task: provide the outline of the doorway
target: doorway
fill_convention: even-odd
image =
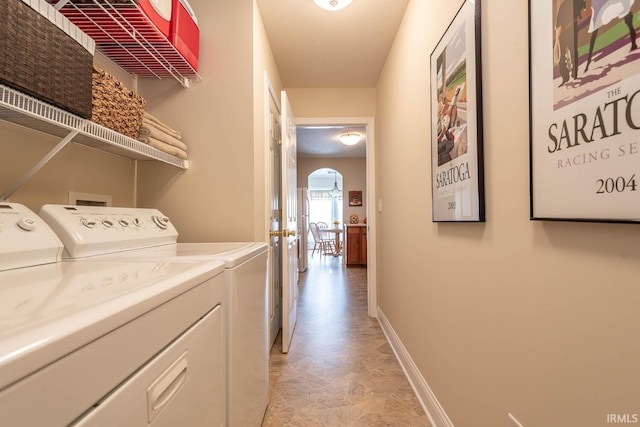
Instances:
[[[339,187],[344,191],[362,191],[362,202],[357,215],[360,222],[366,218],[367,238],[367,251],[369,261],[367,265],[368,313],[369,317],[377,317],[376,272],[376,214],[381,212],[382,200],[376,200],[375,175],[375,138],[374,119],[370,117],[346,117],[344,118],[305,118],[296,120],[297,128],[340,128],[344,129],[358,127],[362,129],[365,137],[364,154],[364,166],[365,172],[364,181],[359,187],[351,188]],[[312,162],[318,166],[313,169],[318,169],[322,167],[330,167],[335,170],[341,171],[343,175],[347,173],[345,169],[334,165],[329,165],[326,156],[313,156]],[[302,180],[309,174],[299,170],[299,177],[298,186],[300,187],[308,183]],[[298,143],[300,147],[304,137],[303,132],[298,132]],[[298,163],[299,168],[305,157],[299,155]],[[346,221],[350,214],[342,218]]]
[[[283,326],[282,318],[284,314],[283,305],[283,272],[281,265],[284,258],[282,251],[282,244],[272,240],[270,234],[282,229],[282,214],[283,202],[279,188],[282,183],[277,180],[276,176],[281,176],[282,170],[278,171],[276,165],[278,157],[282,158],[282,150],[275,141],[282,141],[282,133],[277,134],[278,125],[282,118],[281,107],[265,72],[265,135],[266,175],[265,186],[266,196],[265,201],[268,214],[267,237],[272,243],[272,255],[270,265],[270,277],[269,306],[271,344]],[[381,213],[382,201],[375,199],[375,142],[374,119],[370,117],[359,118],[308,118],[296,120],[292,130],[295,134],[297,126],[326,126],[341,127],[358,126],[362,128],[366,139],[365,150],[365,178],[363,188],[362,206],[367,223],[368,236],[366,244],[369,261],[366,268],[367,284],[367,299],[368,315],[373,318],[377,317],[376,272],[376,206]],[[298,174],[304,176],[305,181],[298,181],[297,188],[306,185],[306,175]]]
[[[321,223],[339,226],[343,223],[343,198],[344,179],[342,174],[333,168],[321,168],[314,171],[307,176],[307,183],[309,203],[309,222]]]
[[[307,182],[306,201],[308,205],[308,219],[309,227],[313,226],[315,228],[306,230],[306,234],[312,238],[305,239],[307,246],[301,249],[306,251],[305,259],[310,260],[317,252],[319,256],[331,254],[337,257],[342,255],[341,249],[343,217],[343,196],[344,180],[342,175],[337,170],[330,168],[319,168],[310,173],[305,172]],[[301,161],[298,169],[305,163]],[[326,250],[331,247],[331,251]]]

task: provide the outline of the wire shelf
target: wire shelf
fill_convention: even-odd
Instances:
[[[55,5],[61,3],[56,8],[79,28],[95,40],[97,49],[129,73],[142,77],[154,77],[158,78],[173,77],[186,87],[202,81],[200,75],[157,28],[138,5],[137,0],[121,0],[113,3],[108,0],[97,0],[78,2],[68,1],[48,0]]]
[[[114,131],[65,111],[37,99],[0,84],[0,119],[12,123],[48,134],[64,138],[71,132],[78,131],[78,135],[73,138],[73,142],[131,159],[138,160],[157,160],[184,169],[189,168],[190,162],[165,153],[139,141],[125,136]]]

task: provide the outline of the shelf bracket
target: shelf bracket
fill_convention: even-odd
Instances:
[[[79,130],[73,130],[63,139],[48,153],[13,186],[0,197],[0,201],[7,201],[12,194],[16,191],[28,180],[35,174],[61,150],[72,141],[79,132]]]
[[[61,0],[56,4],[55,3],[54,8],[59,11],[63,7],[70,1],[68,0]]]

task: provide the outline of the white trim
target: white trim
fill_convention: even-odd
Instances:
[[[373,117],[336,117],[332,118],[300,118],[296,119],[296,125],[340,125],[349,126],[354,125],[358,126],[361,125],[366,126],[367,131],[366,150],[366,177],[367,231],[367,275],[368,315],[374,319],[377,315],[376,309],[377,305],[377,237],[375,199],[376,201],[375,140],[375,121]]]
[[[264,109],[263,113],[264,127],[263,131],[264,142],[263,151],[265,174],[264,189],[265,232],[263,237],[265,242],[270,243],[270,236],[269,234],[271,225],[270,221],[272,194],[272,189],[271,185],[273,180],[271,165],[269,156],[270,138],[270,99],[274,100],[279,112],[280,110],[279,104],[276,99],[274,91],[267,71],[265,69],[264,73],[263,106]]]
[[[366,191],[367,203],[367,256],[368,260],[367,267],[368,295],[368,312],[370,317],[376,317],[377,315],[377,263],[377,216],[375,199],[377,199],[376,192],[376,176],[375,167],[376,163],[375,152],[375,121],[371,117],[367,124],[366,166],[366,179],[367,187]]]
[[[272,261],[274,256],[271,249],[271,239],[270,235],[271,227],[271,213],[274,188],[273,189],[274,175],[273,166],[271,162],[270,152],[271,140],[271,101],[273,101],[279,115],[281,111],[279,99],[276,95],[267,71],[265,69],[264,74],[263,104],[264,110],[263,114],[264,126],[263,132],[264,140],[263,148],[265,179],[264,180],[264,223],[265,221],[263,241],[267,243],[269,247],[269,258],[267,274],[268,302],[270,305],[268,309],[269,349],[273,344],[277,336],[272,336],[272,326],[273,318],[277,317],[276,321],[281,329],[282,323],[282,305],[279,313],[274,311],[272,318],[271,307],[272,301],[275,297],[272,292],[274,287],[272,269]]]
[[[409,382],[414,391],[430,422],[433,427],[454,427],[454,426],[412,359],[410,355],[391,325],[379,306],[377,319]]]
[[[523,427],[523,425],[510,413],[508,413],[509,423],[510,421],[510,427]]]
[[[268,74],[266,70],[265,71],[265,84],[268,91],[268,95],[266,96],[270,96],[274,103],[277,109],[278,113],[281,113],[280,101],[275,92],[268,76]],[[269,108],[269,102],[267,98],[265,96],[265,99],[267,99],[266,104],[268,110]]]

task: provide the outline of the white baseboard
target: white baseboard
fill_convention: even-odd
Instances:
[[[433,427],[454,427],[454,426],[420,372],[388,320],[379,306],[377,312],[378,314],[377,319],[388,341],[408,379],[416,395]]]

